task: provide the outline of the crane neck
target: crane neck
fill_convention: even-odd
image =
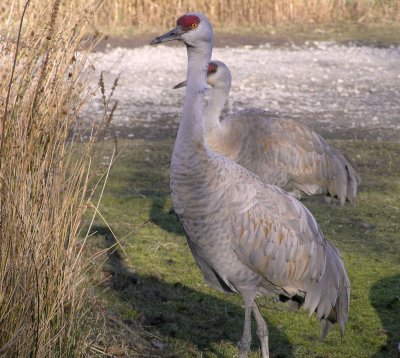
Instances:
[[[174,152],[186,153],[188,154],[194,151],[205,151],[203,125],[204,103],[204,94],[207,87],[206,77],[208,65],[211,58],[212,48],[212,43],[202,43],[195,47],[187,45],[188,60],[187,77],[187,84],[181,120],[178,131],[177,139],[175,145]]]
[[[227,101],[229,94],[229,87],[225,86],[213,86],[211,90],[210,98],[207,104],[204,117],[205,117],[204,123],[205,127],[205,133],[206,137],[214,133],[222,130],[221,119],[221,113]]]

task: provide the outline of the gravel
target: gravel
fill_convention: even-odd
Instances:
[[[302,46],[289,45],[277,48],[270,45],[214,48],[213,59],[223,60],[231,69],[233,80],[227,112],[248,108],[266,109],[300,121],[327,137],[341,139],[361,138],[400,141],[400,47],[378,48],[359,46],[355,44],[340,45],[334,42],[307,42]],[[103,71],[106,87],[106,94],[110,92],[115,78],[120,75],[119,83],[111,100],[119,102],[112,121],[118,136],[129,138],[163,138],[175,136],[182,108],[184,89],[172,90],[173,86],[185,79],[187,57],[184,45],[172,46],[161,45],[133,48],[115,48],[94,54],[91,60],[95,67],[90,80],[98,83],[99,74]],[[103,110],[100,91],[97,92],[83,116],[86,123],[96,119]]]

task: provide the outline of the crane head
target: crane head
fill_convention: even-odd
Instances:
[[[157,37],[149,43],[150,45],[159,44],[164,42],[176,40],[185,42],[186,46],[196,47],[199,42],[213,42],[213,33],[212,28],[206,16],[201,13],[196,12],[194,13],[188,13],[180,17],[177,21],[177,26],[170,31],[162,35]]]
[[[214,87],[227,88],[229,92],[231,81],[231,74],[229,68],[221,61],[214,60],[209,63],[207,73],[207,82],[210,86]],[[187,81],[183,81],[172,88],[176,89],[187,86]]]

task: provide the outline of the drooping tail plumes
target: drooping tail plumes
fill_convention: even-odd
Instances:
[[[352,160],[344,153],[343,153],[345,164],[346,169],[348,177],[347,196],[349,202],[353,205],[355,204],[355,199],[357,192],[358,187],[361,183],[361,177],[356,166]]]
[[[309,309],[310,314],[315,312],[320,320],[321,337],[325,338],[334,323],[338,323],[341,328],[342,336],[345,332],[345,326],[348,318],[350,293],[350,284],[343,262],[337,249],[332,245],[328,243],[325,252],[326,256],[325,269],[317,283],[311,291],[306,296],[304,304],[304,308]]]
[[[343,206],[347,200],[351,205],[354,205],[358,187],[361,182],[361,177],[355,164],[349,157],[346,153],[342,153],[339,149],[331,145],[333,152],[335,161],[336,171],[334,180],[332,180],[329,186],[329,193],[333,196],[337,196],[342,206]]]

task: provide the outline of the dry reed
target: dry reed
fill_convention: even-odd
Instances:
[[[84,144],[75,144],[77,123],[80,109],[86,99],[86,87],[83,74],[87,51],[81,48],[83,35],[88,31],[93,6],[85,8],[74,0],[70,0],[67,5],[59,0],[50,1],[26,0],[22,3],[14,0],[3,23],[9,26],[2,28],[0,43],[0,263],[0,356],[11,357],[76,357],[85,355],[85,339],[89,333],[85,327],[87,301],[83,261],[81,257],[82,242],[77,239],[82,226],[81,220],[88,207],[88,182],[90,175],[94,139]]]
[[[109,28],[118,29],[130,27],[136,28],[142,31],[159,30],[173,25],[176,17],[188,11],[201,11],[206,14],[217,29],[250,28],[256,27],[261,28],[309,24],[322,25],[329,25],[346,22],[374,22],[378,23],[400,21],[400,0],[394,0],[211,0],[207,1],[197,0],[180,0],[176,1],[160,0],[103,0],[101,6],[95,14],[95,24],[101,28]],[[6,22],[8,18],[8,9],[13,7],[22,11],[24,0],[4,0],[4,5],[0,7],[0,24]],[[81,4],[85,4],[86,0],[74,0]]]
[[[400,20],[400,0],[211,0],[207,1],[195,0],[179,0],[175,1],[163,0],[104,0],[99,10],[95,13],[96,24],[101,27],[110,28],[134,27],[143,30],[154,30],[172,26],[176,17],[188,11],[201,11],[207,14],[214,25],[219,29],[237,27],[275,27],[292,25],[317,24],[334,24],[340,22],[387,22]],[[14,3],[20,10],[23,6],[23,0],[5,0],[3,11]],[[0,20],[6,18],[5,14],[1,15],[0,7]],[[84,0],[78,0],[84,4]]]
[[[330,24],[345,21],[393,21],[400,19],[400,0],[286,0],[212,0],[208,1],[192,0],[182,0],[173,2],[165,0],[106,0],[100,12],[96,16],[97,23],[102,26],[135,26],[147,30],[159,27],[165,28],[172,25],[177,16],[188,11],[201,11],[207,14],[218,29],[240,27],[276,27],[297,24]]]
[[[164,28],[173,25],[176,17],[188,11],[202,11],[209,17],[214,25],[220,29],[226,27],[272,27],[311,23],[322,24],[330,24],[345,21],[394,21],[400,19],[400,0],[211,0],[207,1],[195,0],[181,0],[177,1],[159,0],[105,0],[100,11],[96,15],[96,21],[101,26],[132,26],[148,30],[160,27]]]

